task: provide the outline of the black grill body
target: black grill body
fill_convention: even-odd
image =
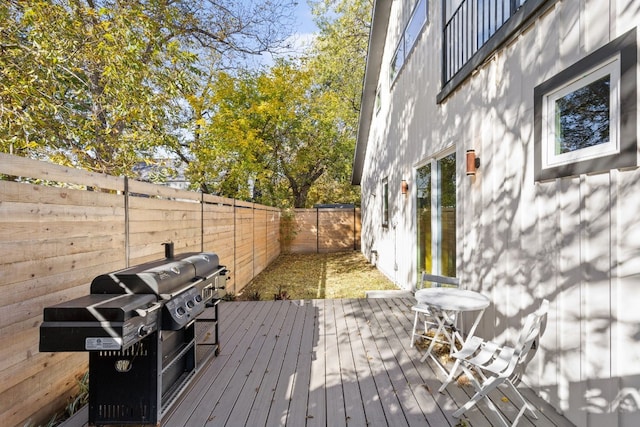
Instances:
[[[94,425],[135,424],[157,425],[208,358],[219,353],[218,330],[218,303],[224,288],[227,272],[215,253],[189,253],[173,256],[173,247],[166,251],[167,258],[98,276],[92,281],[89,295],[44,309],[43,320],[40,329],[40,351],[89,351],[89,424]],[[213,335],[213,341],[199,342],[198,330],[207,331],[207,337]],[[213,309],[203,316],[207,305]],[[196,326],[205,323],[205,329]]]

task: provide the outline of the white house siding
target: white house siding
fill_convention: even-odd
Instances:
[[[455,147],[458,171],[457,270],[464,287],[489,294],[493,303],[485,314],[479,334],[501,340],[515,338],[524,315],[534,310],[543,297],[551,300],[551,311],[539,354],[529,367],[527,382],[578,426],[640,426],[640,169],[633,168],[534,183],[533,88],[592,52],[640,24],[640,0],[561,0],[504,46],[439,106],[435,100],[441,86],[441,1],[429,1],[429,23],[392,88],[388,80],[388,68],[400,29],[394,17],[401,16],[402,2],[393,2],[380,78],[382,107],[372,120],[362,178],[363,252],[370,257],[377,250],[377,266],[400,286],[409,289],[416,285],[415,169],[448,148]],[[464,153],[474,147],[482,163],[475,180],[464,176]],[[389,177],[390,227],[381,227],[382,178]],[[410,193],[406,198],[400,194],[401,179],[409,180]]]

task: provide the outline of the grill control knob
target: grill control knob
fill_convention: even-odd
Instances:
[[[186,312],[185,308],[183,307],[178,307],[176,311],[178,315],[179,316],[183,316]]]
[[[191,309],[195,306],[195,302],[192,300],[188,300],[186,304],[189,309]]]
[[[194,299],[197,303],[203,302],[202,301],[203,299],[201,295],[196,295]]]
[[[138,330],[138,335],[139,337],[143,337],[147,335],[149,332],[149,328],[145,326],[140,326],[140,327]]]

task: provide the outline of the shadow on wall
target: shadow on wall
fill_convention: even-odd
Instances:
[[[580,382],[572,382],[568,384],[568,401],[570,409],[565,414],[577,425],[603,426],[608,425],[622,425],[635,426],[640,425],[640,375],[633,376],[596,379]],[[558,387],[543,387],[538,390],[551,402],[560,400]]]

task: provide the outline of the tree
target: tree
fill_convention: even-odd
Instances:
[[[236,75],[225,73],[214,79],[210,97],[204,104],[210,105],[210,120],[202,120],[208,126],[199,129],[198,138],[190,148],[197,160],[190,164],[189,175],[201,188],[231,197],[251,199],[278,206],[307,207],[315,203],[346,202],[359,202],[359,192],[350,184],[351,166],[356,137],[372,5],[369,1],[354,0],[336,2],[325,0],[312,3],[320,30],[312,49],[298,61],[280,61],[269,71]]]
[[[309,0],[320,31],[311,53],[312,66],[318,69],[324,80],[327,88],[341,95],[342,114],[353,123],[357,124],[361,98],[373,6],[372,0]]]
[[[332,92],[336,99],[336,114],[341,117],[349,145],[349,155],[332,167],[328,174],[324,176],[314,189],[314,203],[339,202],[360,202],[360,193],[358,188],[351,185],[350,181],[360,109],[373,5],[372,0],[310,0],[320,32],[314,44],[308,60],[309,66],[317,70],[321,84],[326,90]],[[333,195],[333,200],[329,199],[326,195]]]
[[[269,70],[256,73],[245,72],[237,76],[222,73],[213,81],[211,103],[215,107],[199,141],[201,147],[192,147],[198,161],[192,163],[189,171],[192,181],[205,182],[213,191],[227,196],[248,198],[275,206],[307,207],[311,188],[329,169],[351,157],[349,135],[336,107],[337,101],[335,94],[318,85],[315,70],[297,63],[280,61]]]
[[[159,147],[178,149],[183,141],[198,124],[198,113],[192,107],[206,85],[212,72],[237,60],[238,55],[259,53],[281,45],[288,34],[287,22],[294,3],[290,0],[276,0],[239,3],[231,0],[11,0],[0,5],[0,127],[0,148],[26,156],[47,158],[57,162],[113,174],[129,174],[136,163],[152,157]]]

